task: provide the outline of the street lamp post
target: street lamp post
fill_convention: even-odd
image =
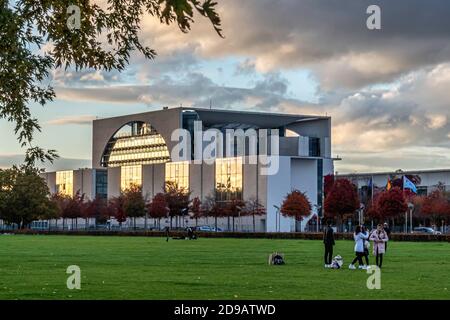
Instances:
[[[323,206],[315,204],[314,207],[316,207],[316,232],[319,232],[319,212],[321,211],[322,207]]]
[[[243,232],[242,231],[241,216],[241,210],[244,208],[240,206],[236,206],[236,207],[238,211],[238,215],[239,227],[239,231]]]
[[[277,210],[276,213],[275,219],[276,225],[276,231],[279,232],[280,230],[280,224],[279,217],[280,207],[279,207],[275,205],[272,206]]]
[[[410,219],[410,233],[414,232],[413,231],[412,222],[412,213],[414,208],[414,204],[410,202],[408,204]]]
[[[359,212],[359,225],[362,225],[364,222],[364,213],[365,205],[362,203],[360,203]]]

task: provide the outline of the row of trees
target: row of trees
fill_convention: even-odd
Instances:
[[[62,218],[62,227],[66,228],[69,224],[75,229],[79,219],[86,219],[85,225],[88,226],[90,219],[95,219],[95,223],[103,224],[113,216],[121,226],[125,221],[131,221],[136,229],[136,219],[147,216],[154,219],[155,227],[161,225],[161,219],[170,220],[170,228],[175,220],[175,227],[179,227],[181,219],[191,218],[195,220],[197,225],[199,218],[213,218],[217,229],[217,218],[228,218],[228,230],[235,230],[235,219],[242,216],[253,216],[253,229],[256,230],[255,217],[266,213],[265,208],[254,199],[247,201],[238,200],[222,202],[216,200],[213,195],[207,197],[203,203],[198,197],[190,199],[190,192],[171,182],[167,182],[163,190],[148,201],[144,196],[140,187],[132,185],[119,195],[108,200],[102,198],[86,199],[84,194],[77,192],[73,197],[59,193],[51,195],[44,179],[39,176],[39,171],[28,167],[13,167],[12,169],[0,170],[0,219],[9,224],[15,224],[20,228],[25,227],[35,220],[53,220],[56,228],[58,223]],[[232,228],[229,227],[232,221]]]
[[[394,225],[396,221],[404,222],[405,213],[411,208],[413,211],[413,218],[418,222],[428,225],[442,225],[447,223],[450,219],[450,194],[446,192],[443,185],[439,184],[434,191],[427,195],[418,195],[407,189],[403,189],[401,184],[401,179],[393,179],[392,186],[389,190],[385,189],[380,190],[364,202],[365,216],[375,222],[380,222],[391,221]],[[325,180],[326,184],[325,193],[325,216],[333,218],[342,221],[347,218],[353,217],[355,213],[360,207],[361,202],[355,185],[347,179],[339,179],[335,181],[331,176]],[[413,176],[407,178],[416,183],[419,181]]]
[[[413,210],[413,219],[415,219],[415,223],[420,223],[424,225],[429,225],[442,226],[447,224],[450,219],[450,193],[446,192],[442,184],[438,185],[434,191],[427,195],[417,195],[408,190],[403,190],[397,180],[392,180],[393,187],[388,190],[384,189],[379,192],[364,203],[365,217],[376,223],[380,223],[390,221],[394,226],[396,222],[404,222],[406,212],[411,209]],[[357,188],[349,179],[336,179],[331,175],[325,177],[324,182],[325,201],[324,204],[324,214],[325,218],[332,219],[336,221],[338,225],[342,226],[345,220],[351,218],[355,218],[358,210],[361,209],[361,202]],[[311,204],[307,196],[298,190],[294,190],[285,197],[280,210],[283,216],[295,218],[298,222],[311,215]],[[408,177],[412,181],[418,182],[414,177]]]

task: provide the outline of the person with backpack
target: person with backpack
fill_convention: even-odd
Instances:
[[[383,260],[383,256],[385,252],[386,244],[389,240],[387,232],[386,232],[381,224],[378,224],[377,229],[371,234],[370,239],[373,243],[373,253],[376,257],[376,264],[380,269],[382,266]]]
[[[355,264],[358,260],[359,267],[357,268],[362,269],[367,269],[367,267],[363,263],[362,257],[364,256],[364,240],[368,240],[368,235],[362,232],[361,228],[362,227],[358,225],[355,230],[354,237],[355,245],[354,249],[356,256],[352,262],[349,266],[349,269],[356,269]]]
[[[324,231],[323,241],[325,249],[324,256],[325,268],[331,268],[333,256],[333,246],[335,245],[334,236],[334,231],[332,227],[331,228],[331,223],[329,220],[327,223],[327,227]]]

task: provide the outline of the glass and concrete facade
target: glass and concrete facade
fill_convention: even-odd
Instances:
[[[72,197],[78,192],[85,195],[86,199],[95,199],[96,197],[107,198],[107,170],[103,169],[79,169],[77,170],[69,170],[53,172],[43,173],[41,175],[46,181],[51,193],[58,193]]]
[[[166,182],[170,181],[189,191],[192,197],[199,197],[201,201],[212,198],[222,203],[234,200],[256,200],[266,208],[268,214],[257,218],[257,231],[283,232],[296,231],[299,227],[293,219],[281,217],[275,206],[279,207],[285,195],[293,189],[299,189],[307,194],[315,211],[323,205],[323,176],[333,172],[333,160],[331,154],[331,117],[317,116],[202,109],[198,108],[172,108],[143,113],[97,120],[93,121],[92,171],[106,172],[106,180],[107,198],[115,197],[132,184],[141,186],[144,196],[149,200],[162,191]],[[230,130],[244,133],[242,148],[237,147],[226,153],[217,154],[217,159],[210,161],[194,161],[196,152],[207,153],[206,132],[211,131],[217,132],[215,143],[219,146]],[[176,149],[180,141],[172,138],[176,129],[183,129],[190,134],[191,140],[184,143],[190,147],[183,155],[183,159],[171,159],[172,151]],[[273,129],[278,130],[279,136],[278,143],[264,148],[262,134]],[[253,230],[252,217],[244,217],[240,223],[243,230]],[[265,174],[266,163],[278,163],[277,169],[270,174]],[[220,219],[219,226],[223,229],[227,228],[227,219]],[[261,154],[265,155],[265,163],[253,160]],[[80,188],[76,182],[74,170],[73,193]],[[211,219],[205,219],[198,223],[212,225]],[[240,137],[236,136],[233,140],[236,147]],[[200,143],[195,139],[200,130]],[[246,136],[248,132],[256,134],[252,137]],[[254,141],[259,144],[252,149]]]

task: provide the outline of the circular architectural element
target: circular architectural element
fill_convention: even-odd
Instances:
[[[120,128],[108,142],[102,157],[101,165],[104,167],[115,167],[133,165],[140,165],[160,163],[164,163],[170,161],[170,155],[166,144],[163,138],[150,124],[143,122],[130,122]]]

